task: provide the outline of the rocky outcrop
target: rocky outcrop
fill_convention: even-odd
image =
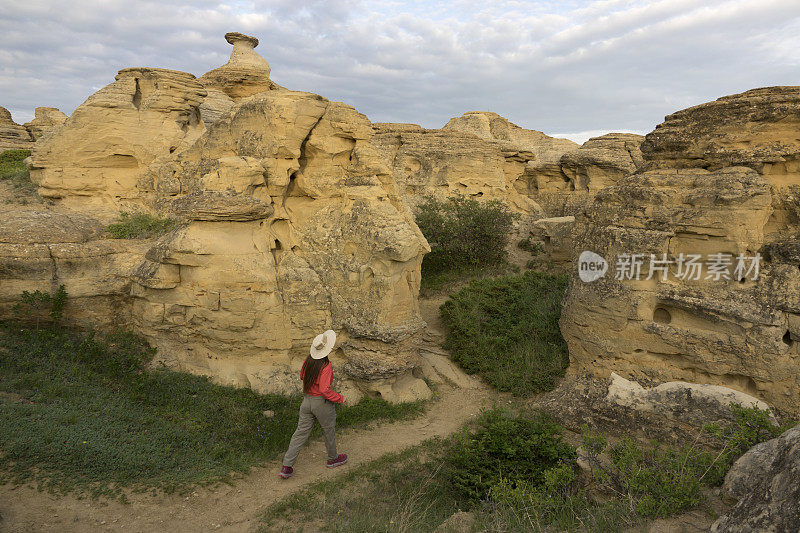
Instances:
[[[766,403],[745,393],[725,387],[676,381],[664,383],[653,388],[645,388],[612,372],[606,402],[639,411],[657,414],[659,417],[677,420],[699,428],[708,423],[733,422],[731,403],[744,407],[765,410],[771,409]]]
[[[482,200],[496,200],[504,202],[512,209],[518,212],[540,216],[541,211],[536,203],[517,191],[514,184],[524,171],[526,163],[534,157],[531,152],[499,143],[453,129],[432,130],[411,124],[375,124],[375,142],[391,166],[399,188],[406,202],[411,206],[415,206],[427,195],[443,197],[459,194]]]
[[[570,150],[554,160],[535,160],[529,163],[520,182],[528,196],[536,200],[550,217],[573,216],[590,203],[597,192],[603,188],[614,184],[622,178],[634,173],[643,163],[640,146],[645,137],[634,134],[613,133],[590,139],[578,148]]]
[[[59,127],[40,138],[29,166],[42,195],[56,201],[47,216],[98,218],[104,224],[124,209],[166,212],[180,221],[178,228],[156,241],[108,241],[100,235],[83,236],[71,261],[47,271],[31,267],[19,268],[18,283],[8,284],[9,302],[27,287],[65,284],[69,294],[90,299],[113,294],[113,309],[97,304],[98,318],[76,314],[74,322],[103,326],[120,318],[160,348],[159,359],[173,367],[213,376],[214,380],[272,392],[296,392],[298,368],[307,354],[309,342],[320,330],[336,329],[339,340],[334,355],[346,391],[398,401],[430,397],[431,390],[417,375],[421,364],[417,344],[422,323],[417,304],[422,256],[429,248],[399,194],[391,169],[376,148],[372,123],[351,107],[313,94],[284,90],[269,81],[269,65],[252,50],[258,40],[239,34],[225,36],[235,47],[229,63],[197,80],[191,74],[152,68],[123,69],[114,82],[89,98]],[[35,253],[48,258],[61,252],[45,239]],[[83,273],[83,282],[65,274],[70,267]],[[105,279],[107,287],[94,286]]]
[[[784,413],[795,415],[800,412],[796,391],[800,385],[800,300],[796,297],[800,279],[796,217],[798,202],[793,192],[800,182],[800,175],[788,171],[777,179],[776,168],[791,169],[792,149],[785,143],[772,143],[784,129],[793,90],[779,88],[751,91],[671,115],[664,124],[648,135],[643,151],[647,170],[621,179],[597,193],[591,204],[576,217],[574,259],[583,251],[593,251],[608,261],[608,274],[589,284],[572,277],[560,325],[570,349],[571,372],[587,372],[606,377],[612,372],[644,382],[686,381],[729,387],[760,398]],[[697,280],[689,263],[694,253],[702,270]],[[715,133],[729,130],[736,143],[729,144]],[[751,269],[758,252],[761,256],[758,273]],[[800,98],[794,98],[795,114],[800,107]]]
[[[800,484],[796,483],[800,475],[800,425],[787,431],[778,438],[756,445],[736,461],[726,476],[723,489],[738,500],[737,504],[713,524],[711,531],[717,533],[742,533],[755,531],[764,532],[784,532],[800,530]]]
[[[33,140],[27,130],[22,126],[13,121],[11,114],[6,108],[0,106],[0,152],[12,149],[31,149]]]
[[[39,192],[43,197],[61,200],[62,204],[78,208],[99,207],[115,214],[121,206],[140,205],[137,183],[140,173],[156,160],[168,158],[194,142],[204,130],[198,107],[206,96],[206,91],[190,73],[155,68],[130,68],[119,71],[116,81],[97,92],[75,110],[54,135],[45,136],[38,143],[29,166],[32,180],[39,185]]]
[[[144,242],[112,240],[105,238],[103,224],[90,217],[74,213],[63,213],[42,209],[14,209],[0,212],[0,311],[0,316],[10,317],[23,291],[40,291],[52,293],[62,284],[66,287],[69,297],[65,312],[65,322],[78,325],[90,325],[100,328],[114,328],[130,322],[129,297],[132,273],[148,246]]]
[[[270,68],[268,62],[253,49],[260,43],[257,38],[249,36],[236,32],[225,33],[225,38],[233,47],[230,59],[225,65],[210,71],[201,76],[198,81],[209,90],[219,91],[234,101],[238,101],[261,92],[278,89],[280,87],[270,80]]]
[[[460,117],[452,118],[442,129],[446,131],[457,131],[471,134],[483,139],[497,142],[505,147],[522,151],[527,151],[533,154],[532,160],[539,162],[550,161],[557,161],[564,153],[579,148],[577,144],[570,140],[551,137],[539,131],[521,128],[496,113],[472,111],[466,113]]]
[[[240,102],[192,146],[168,161],[152,166],[139,183],[140,190],[160,198],[178,194],[171,208],[190,220],[189,224],[167,236],[151,249],[137,273],[133,309],[137,326],[177,367],[212,375],[222,382],[250,386],[260,391],[287,392],[297,388],[296,372],[307,354],[308,343],[317,330],[336,329],[340,340],[334,358],[361,390],[395,401],[427,397],[431,390],[411,373],[419,363],[415,339],[422,325],[417,305],[421,259],[428,247],[396,189],[392,175],[372,143],[373,131],[370,121],[350,107],[306,92],[267,91]]]
[[[37,107],[35,110],[35,118],[31,121],[24,124],[25,129],[29,132],[31,138],[35,141],[39,140],[44,134],[50,131],[54,128],[64,123],[68,116],[56,108],[50,107]]]

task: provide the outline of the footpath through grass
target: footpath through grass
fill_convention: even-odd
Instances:
[[[529,271],[522,274],[473,281],[441,306],[441,316],[448,330],[444,347],[448,349],[453,359],[468,373],[481,375],[488,383],[500,390],[522,396],[553,389],[558,377],[563,375],[569,362],[567,346],[561,334],[558,323],[561,311],[561,303],[567,284],[567,277]]]
[[[300,398],[257,394],[251,390],[220,386],[203,377],[173,371],[144,369],[154,351],[136,336],[122,332],[105,338],[59,328],[27,329],[0,323],[0,481],[35,482],[46,489],[122,497],[120,488],[178,490],[196,484],[229,480],[233,473],[246,472],[249,467],[272,459],[284,451],[296,426]],[[357,405],[339,409],[338,427],[347,427],[378,420],[391,421],[415,416],[423,412],[423,403],[392,405],[380,400],[364,400]]]
[[[515,413],[492,407],[450,438],[431,440],[398,453],[392,453],[354,469],[337,478],[312,485],[268,507],[261,518],[261,531],[400,532],[432,532],[458,510],[471,512],[472,526],[462,524],[449,531],[617,532],[639,527],[652,519],[672,516],[699,507],[712,511],[705,501],[709,488],[720,484],[731,463],[749,447],[779,434],[783,429],[770,423],[766,412],[738,407],[736,421],[720,431],[717,449],[707,450],[692,445],[670,446],[656,443],[642,444],[625,438],[610,446],[603,436],[587,431],[580,438],[590,469],[582,470],[576,462],[577,450],[565,437],[562,428],[543,412]]]

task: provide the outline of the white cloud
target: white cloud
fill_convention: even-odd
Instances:
[[[305,2],[286,0],[163,2],[159,1],[75,0],[67,4],[41,0],[0,0],[0,105],[8,107],[19,122],[31,119],[34,106],[56,106],[69,113],[96,89],[112,81],[118,69],[131,66],[155,66],[188,71],[198,75],[225,62],[230,49],[221,36],[235,30],[256,35],[262,43],[257,50],[271,63],[274,80],[287,87],[316,92],[332,99],[348,102],[375,121],[412,122],[435,128],[468,110],[492,109],[523,126],[548,132],[570,132],[573,139],[613,129],[646,133],[674,110],[754,87],[798,83],[800,64],[796,51],[800,45],[800,4],[795,0],[641,0],[563,1],[483,0],[419,1],[316,0]]]

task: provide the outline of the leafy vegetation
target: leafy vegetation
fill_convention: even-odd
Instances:
[[[793,424],[778,425],[771,420],[769,412],[757,408],[731,404],[734,420],[723,428],[717,425],[705,427],[698,437],[706,435],[716,440],[715,449],[700,449],[695,444],[676,447],[662,445],[655,441],[642,445],[629,438],[624,438],[612,446],[608,446],[605,438],[587,431],[582,436],[584,445],[592,471],[594,481],[606,489],[630,502],[633,509],[641,516],[652,518],[669,516],[694,507],[703,501],[703,487],[720,485],[731,465],[752,446],[778,436]],[[606,448],[610,460],[607,465],[598,459]]]
[[[543,485],[546,480],[568,478],[575,481],[577,468],[575,448],[563,441],[562,428],[543,413],[537,412],[531,417],[514,417],[496,408],[483,412],[477,423],[477,428],[463,431],[456,436],[445,457],[449,481],[453,488],[464,500],[477,502],[488,497],[494,486],[502,481],[505,486],[513,488],[522,483],[529,486]]]
[[[526,238],[519,241],[517,245],[520,249],[527,251],[532,255],[538,255],[544,253],[544,246],[542,242],[531,242],[530,236]]]
[[[475,280],[453,296],[441,306],[441,317],[448,328],[445,345],[454,360],[469,373],[477,373],[500,391],[508,391],[520,396],[553,389],[557,377],[563,375],[568,363],[568,351],[558,325],[561,309],[561,301],[567,285],[567,277],[529,271],[521,274],[492,279]]]
[[[55,294],[51,295],[50,293],[36,290],[34,292],[24,291],[21,296],[21,302],[16,305],[14,309],[17,319],[27,324],[35,324],[36,329],[38,330],[42,321],[47,319],[53,324],[58,324],[63,315],[63,310],[67,300],[67,294],[64,285],[60,285]]]
[[[442,201],[429,195],[417,208],[416,219],[417,224],[431,246],[431,251],[423,258],[422,269],[423,285],[427,286],[429,279],[433,279],[436,286],[440,286],[447,281],[468,275],[473,272],[502,265],[506,257],[506,246],[515,215],[500,201],[481,202],[467,197],[454,196]]]
[[[609,447],[605,436],[586,431],[581,438],[592,471],[587,473],[576,468],[576,450],[562,439],[562,429],[541,412],[516,415],[494,408],[483,412],[476,421],[448,440],[435,439],[399,453],[390,454],[350,471],[341,478],[316,484],[269,507],[262,518],[263,531],[299,531],[305,528],[339,532],[398,531],[430,532],[459,509],[474,513],[476,531],[557,531],[614,532],[639,527],[652,518],[670,516],[704,504],[704,487],[720,483],[735,454],[727,457],[723,450],[741,450],[736,444],[748,435],[757,435],[756,440],[766,439],[779,430],[762,410],[739,408],[740,417],[719,431],[721,449],[699,449],[694,446],[674,447],[656,443],[642,444],[626,438]]]
[[[107,229],[113,238],[118,239],[150,238],[159,236],[167,233],[175,228],[178,224],[176,220],[168,217],[163,218],[146,213],[135,213],[121,212],[118,221],[107,226]]]
[[[40,487],[56,491],[88,492],[93,495],[123,496],[120,488],[178,490],[195,484],[225,480],[284,451],[295,428],[300,398],[258,394],[251,390],[216,385],[207,378],[163,369],[150,369],[146,365],[156,351],[140,338],[125,331],[107,335],[74,331],[54,324],[40,324],[39,329],[27,328],[18,321],[0,324],[0,481],[37,481]],[[396,420],[417,416],[425,407],[420,403],[393,405],[381,400],[363,400],[354,406],[339,408],[338,427],[358,426],[374,420]],[[60,313],[57,299],[66,299],[66,292],[61,288],[60,295],[28,294],[29,305],[39,305],[36,312]]]
[[[6,181],[12,185],[15,191],[22,193],[23,196],[35,196],[37,187],[30,179],[29,171],[23,161],[32,154],[30,150],[14,149],[16,150],[6,150],[0,153],[0,181]]]

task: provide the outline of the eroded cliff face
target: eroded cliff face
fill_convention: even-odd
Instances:
[[[633,173],[644,163],[640,147],[645,138],[640,135],[621,133],[612,133],[593,138],[553,159],[534,160],[527,164],[524,175],[517,182],[518,189],[540,204],[549,217],[573,216],[590,204],[596,193],[603,188],[614,184],[621,179]]]
[[[374,130],[368,119],[351,107],[313,94],[286,90],[269,81],[269,65],[253,50],[257,39],[234,33],[225,35],[234,48],[229,63],[196,79],[189,73],[147,68],[122,69],[114,82],[93,95],[62,124],[41,137],[29,166],[41,194],[50,200],[32,219],[82,220],[94,232],[67,243],[73,255],[60,264],[61,242],[40,232],[39,241],[27,243],[17,230],[2,251],[16,269],[0,302],[17,300],[22,289],[52,290],[62,282],[77,304],[68,306],[69,319],[78,324],[102,326],[121,320],[146,336],[159,349],[159,359],[177,368],[209,375],[218,381],[250,387],[263,392],[295,392],[298,387],[297,373],[315,334],[332,327],[339,335],[334,357],[353,399],[365,393],[396,401],[424,398],[432,394],[425,382],[411,373],[420,365],[417,342],[423,324],[417,304],[422,256],[429,248],[397,190],[392,171],[373,143]],[[182,222],[178,229],[156,240],[113,241],[102,228],[122,210],[140,210],[172,215]],[[95,314],[82,314],[79,299],[97,303]],[[67,264],[83,277],[68,274]]]
[[[157,68],[130,68],[119,71],[115,81],[91,96],[62,124],[38,142],[30,164],[31,179],[39,185],[39,195],[57,200],[61,205],[78,209],[98,208],[112,215],[122,208],[141,205],[137,182],[140,173],[156,160],[169,157],[194,142],[204,130],[198,107],[206,95],[206,91],[191,74]]]
[[[306,354],[311,333],[331,328],[340,331],[339,356],[348,376],[359,382],[359,387],[396,401],[430,394],[425,383],[410,375],[417,363],[416,336],[422,326],[417,303],[422,256],[429,248],[398,195],[392,175],[371,143],[373,132],[370,122],[351,107],[308,93],[270,90],[243,101],[202,136],[196,144],[172,160],[153,167],[140,187],[161,197],[179,192],[192,193],[168,202],[171,209],[191,220],[187,226],[165,237],[149,252],[138,273],[133,312],[140,329],[183,367],[217,376],[222,380],[268,391],[295,390],[296,373]]]
[[[32,149],[33,141],[28,131],[22,125],[18,124],[13,120],[10,112],[5,107],[0,107],[0,151],[15,149]]]
[[[526,163],[535,157],[530,150],[500,143],[452,128],[437,130],[425,129],[413,124],[375,124],[375,143],[391,166],[400,191],[407,204],[414,208],[427,194],[443,198],[455,195],[463,195],[480,200],[495,200],[505,202],[513,211],[538,218],[542,216],[542,211],[536,203],[516,189],[515,183],[523,174]]]
[[[796,189],[800,183],[800,174],[796,170],[800,146],[796,133],[800,94],[799,88],[766,88],[728,97],[670,115],[647,139],[643,146],[645,169],[601,190],[576,221],[574,259],[584,250],[596,252],[609,262],[607,275],[588,284],[573,276],[564,305],[561,327],[570,349],[571,373],[587,372],[606,377],[612,372],[647,383],[680,380],[726,386],[757,396],[779,410],[796,416],[800,409],[796,392],[800,383],[800,263]],[[641,254],[641,279],[630,279],[629,256],[622,277],[616,263],[627,254]],[[759,253],[762,257],[759,274],[736,269],[739,255],[749,258]],[[703,267],[699,280],[690,275],[680,255],[700,254]],[[727,275],[716,277],[709,269],[715,253],[728,256]],[[650,253],[669,262],[667,274],[656,268],[650,280]],[[741,265],[748,269],[754,261],[745,259]]]

